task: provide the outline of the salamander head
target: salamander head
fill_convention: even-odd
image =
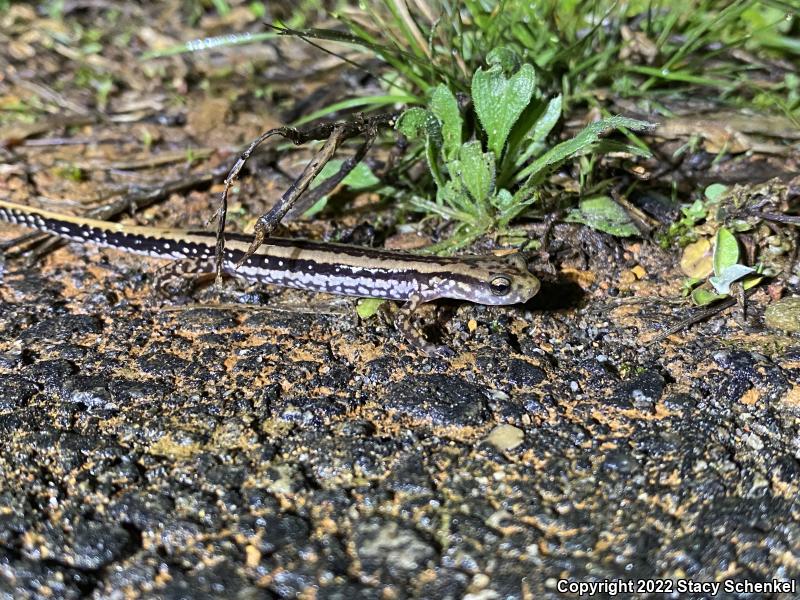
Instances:
[[[540,280],[528,270],[527,263],[522,254],[516,253],[504,257],[471,259],[454,268],[452,277],[438,282],[434,287],[436,297],[452,298],[487,305],[505,305],[525,303],[540,290]]]

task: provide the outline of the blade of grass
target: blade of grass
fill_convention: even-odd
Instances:
[[[755,36],[759,43],[771,48],[787,51],[796,54],[800,54],[800,39],[787,36],[780,35],[773,32],[764,32]]]
[[[420,31],[417,25],[412,18],[407,6],[405,4],[404,0],[385,0],[384,4],[395,18],[395,20],[400,26],[412,50],[418,57],[423,58],[431,59],[430,55],[427,51],[427,45],[424,37]]]
[[[754,4],[756,0],[737,0],[722,10],[716,18],[700,23],[685,34],[686,39],[683,43],[667,60],[662,66],[662,70],[671,71],[674,66],[686,56],[707,42],[706,35],[712,30],[717,31],[722,29]],[[653,77],[643,83],[640,89],[647,91],[653,84],[655,80]]]
[[[407,95],[382,95],[378,96],[357,97],[331,104],[312,113],[304,116],[292,123],[293,126],[299,126],[338,111],[347,110],[360,107],[368,106],[374,109],[383,106],[398,104],[420,104],[425,101],[415,96]]]
[[[633,65],[624,68],[625,71],[637,73],[660,79],[667,81],[677,81],[727,89],[732,86],[732,82],[724,79],[717,79],[695,75],[685,71],[670,71],[664,68],[657,68]]]
[[[429,89],[431,81],[436,81],[439,76],[436,68],[430,60],[422,60],[402,49],[398,41],[388,34],[387,39],[393,45],[389,46],[375,42],[373,37],[360,25],[350,20],[345,20],[349,27],[360,36],[364,36],[365,42],[364,46],[373,51],[380,58],[386,62],[395,70],[400,73],[417,89],[425,91]]]

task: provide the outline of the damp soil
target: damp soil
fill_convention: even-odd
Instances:
[[[578,258],[538,263],[545,285],[528,306],[488,307],[456,303],[425,307],[427,329],[456,352],[450,360],[417,354],[381,313],[361,320],[351,299],[235,284],[198,291],[188,298],[162,298],[152,283],[161,262],[75,244],[60,246],[30,265],[22,256],[3,259],[0,298],[0,598],[8,598],[559,598],[558,581],[685,579],[700,582],[798,580],[800,564],[800,338],[767,329],[761,316],[771,297],[763,289],[751,296],[746,326],[729,310],[661,340],[658,335],[693,312],[680,298],[679,252],[642,241],[623,241],[560,223],[553,236]],[[265,129],[291,120],[300,99],[369,84],[347,69],[324,70],[327,87],[309,65],[326,64],[326,56],[292,40],[201,56],[185,55],[155,63],[130,61],[130,52],[97,57],[120,66],[129,85],[110,94],[106,106],[72,80],[76,64],[54,50],[41,51],[53,25],[32,9],[16,8],[0,30],[15,43],[4,50],[0,97],[29,101],[29,63],[62,92],[46,101],[90,106],[83,125],[56,123],[35,136],[17,132],[0,155],[0,188],[5,198],[22,203],[59,198],[46,206],[67,212],[165,182],[231,165],[242,145]],[[243,228],[287,186],[309,155],[294,150],[275,157],[242,178],[231,212],[231,226]],[[168,227],[200,227],[216,207],[221,175],[193,189],[169,195],[122,221]],[[361,197],[347,215],[288,224],[282,234],[358,240],[363,222],[388,222],[393,209]],[[141,25],[137,52],[237,25],[234,17],[178,32],[134,5],[124,17]],[[127,163],[171,152],[180,159],[134,169]],[[263,102],[242,84],[256,77],[270,94]],[[274,67],[279,56],[305,77],[293,79]],[[94,9],[78,7],[70,19],[99,18]],[[158,91],[166,82],[183,92],[180,100]],[[19,228],[1,226],[3,241],[21,235]],[[186,148],[209,148],[186,159]]]

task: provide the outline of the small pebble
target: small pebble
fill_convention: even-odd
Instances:
[[[745,442],[754,450],[758,451],[764,449],[764,444],[760,437],[753,433],[751,433],[745,437]]]
[[[765,322],[769,328],[792,332],[796,332],[800,331],[800,297],[790,297],[783,299],[768,306],[765,312]]]
[[[506,424],[501,424],[494,428],[487,437],[486,441],[501,451],[510,450],[520,445],[524,440],[524,432],[520,429],[514,426]]]
[[[626,286],[631,284],[635,282],[637,278],[633,271],[627,270],[622,272],[619,278],[619,283]]]

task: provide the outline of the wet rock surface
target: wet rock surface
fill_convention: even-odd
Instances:
[[[131,297],[120,303],[99,294],[102,281],[62,298],[55,311],[49,291],[6,294],[1,315],[0,424],[5,447],[0,460],[0,598],[147,597],[172,598],[262,597],[373,598],[557,598],[558,580],[685,578],[701,581],[794,579],[800,572],[799,482],[800,343],[763,334],[742,334],[734,320],[698,325],[690,332],[649,347],[635,331],[651,332],[655,324],[627,306],[594,312],[606,299],[598,288],[588,288],[588,307],[564,313],[532,306],[491,309],[463,306],[452,319],[476,318],[472,336],[452,341],[458,355],[448,362],[418,355],[382,323],[226,305],[188,308]],[[286,290],[275,295],[284,304],[326,300]],[[149,268],[112,252],[119,273]],[[42,277],[57,277],[56,263],[33,268]],[[500,322],[514,339],[495,335]],[[67,260],[74,247],[55,253]],[[8,274],[10,285],[26,271]]]

